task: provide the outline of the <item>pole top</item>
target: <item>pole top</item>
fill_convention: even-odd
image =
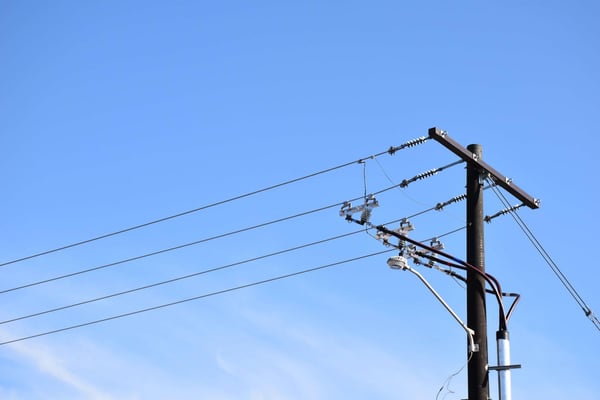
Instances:
[[[524,191],[519,187],[509,178],[501,174],[485,162],[481,160],[481,145],[473,144],[468,146],[470,148],[465,148],[450,137],[447,132],[435,127],[429,129],[429,137],[440,143],[465,161],[474,165],[489,175],[494,182],[506,190],[511,194],[520,200],[526,205],[532,209],[537,209],[540,205],[540,200],[533,197]],[[479,146],[479,152],[473,150],[477,149],[475,146]]]
[[[482,153],[482,145],[480,144],[470,144],[467,146],[467,150],[471,151],[473,154],[477,154],[481,159]]]

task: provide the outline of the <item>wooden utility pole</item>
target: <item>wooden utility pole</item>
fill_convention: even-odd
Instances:
[[[518,187],[510,180],[482,161],[482,147],[476,143],[465,148],[449,137],[447,133],[437,128],[430,128],[429,137],[437,141],[467,162],[466,194],[467,206],[466,214],[467,226],[467,238],[466,243],[467,263],[485,273],[484,241],[483,190],[483,179],[488,177],[496,184],[502,187],[529,207],[534,209],[539,207],[539,200],[535,199]],[[468,269],[467,276],[467,326],[474,331],[475,344],[479,350],[472,353],[468,366],[468,400],[489,400],[489,376],[487,334],[487,323],[485,293],[485,280],[482,274]]]
[[[468,400],[488,400],[489,394],[487,328],[485,280],[483,275],[469,269],[467,273],[467,282],[466,286],[467,296],[467,326],[475,331],[474,337],[475,345],[479,347],[477,352],[472,353],[468,366]],[[466,251],[467,263],[478,268],[481,272],[485,272],[484,241],[483,183],[482,178],[482,171],[475,165],[468,163],[467,167],[466,198]],[[481,159],[482,147],[476,144],[471,144],[467,148],[476,158]]]

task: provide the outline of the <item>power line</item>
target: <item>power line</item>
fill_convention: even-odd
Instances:
[[[46,279],[8,289],[1,290],[0,294],[2,294],[27,288],[79,275],[127,263],[177,250],[233,235],[245,232],[263,227],[314,213],[335,207],[340,205],[341,203],[334,204],[296,214],[247,227],[187,243],[163,249],[133,257],[74,272]]]
[[[243,260],[220,266],[158,282],[94,298],[66,305],[5,320],[0,322],[1,325],[52,313],[84,305],[140,291],[167,284],[226,269],[256,261],[291,252],[340,239],[363,232],[362,229],[356,231],[323,239],[281,250],[267,254]],[[440,238],[458,232],[466,227],[461,227],[435,237]],[[410,217],[402,218],[387,222],[386,224],[395,223]],[[422,240],[422,242],[430,241],[431,239]]]
[[[66,274],[6,289],[0,291],[0,295],[3,294],[60,280],[112,267],[166,253],[178,250],[210,241],[230,236],[271,225],[301,217],[343,205],[342,202],[333,204],[306,211],[289,216],[273,220],[247,227],[221,234],[198,240],[167,248],[144,254],[113,262],[86,269],[81,270]],[[378,191],[373,194],[377,195],[386,192],[397,186],[391,186]],[[363,198],[362,196],[349,200],[356,201]]]
[[[0,321],[0,325],[14,322],[68,309],[132,293],[191,278],[241,265],[279,255],[332,241],[336,240],[363,232],[362,230],[352,232],[312,242],[263,255],[239,261],[216,267],[158,282],[127,290],[103,296],[90,299],[67,305],[6,320]]]
[[[582,309],[584,313],[592,322],[599,331],[600,329],[600,321],[598,318],[584,300],[548,253],[516,211],[510,204],[502,192],[494,186],[492,186],[493,191],[509,212],[510,214],[529,240],[551,269],[559,280]]]
[[[120,296],[186,279],[232,267],[259,260],[308,247],[327,242],[339,239],[363,232],[359,230],[353,232],[324,239],[312,242],[271,253],[217,267],[182,276],[143,286],[86,300],[71,304],[50,309],[2,321],[0,321],[0,325],[14,322],[55,312]],[[386,224],[394,223],[421,215],[431,211],[441,209],[437,205],[408,216],[387,222]],[[454,233],[464,229],[464,226],[443,234],[435,237],[440,238]],[[376,192],[377,195],[394,188],[398,185],[395,185]],[[67,276],[63,276],[39,282],[37,284],[45,283],[54,280],[60,279]],[[0,293],[31,286],[35,284],[30,284],[15,288],[6,290]],[[128,260],[122,260],[123,263]]]
[[[43,332],[6,341],[0,342],[0,346],[27,340],[44,336],[97,324],[131,316],[177,305],[239,290],[296,276],[328,268],[339,265],[356,261],[383,254],[393,251],[393,249],[386,250],[377,252],[352,258],[323,265],[259,281],[222,290],[212,292],[197,296],[176,301],[133,311],[104,318]]]
[[[430,139],[425,137],[421,137],[407,142],[399,146],[392,146],[388,150],[380,152],[364,158],[342,164],[279,183],[209,204],[154,220],[112,232],[73,243],[33,254],[8,261],[0,264],[1,267],[21,262],[90,243],[132,231],[201,211],[255,195],[324,174],[338,170],[357,163],[361,163],[369,159],[374,159],[382,155],[387,154],[394,155],[397,151],[415,146],[423,143]]]

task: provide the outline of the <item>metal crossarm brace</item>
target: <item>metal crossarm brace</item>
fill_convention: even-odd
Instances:
[[[527,206],[533,209],[539,208],[540,200],[532,197],[516,185],[508,178],[501,174],[470,151],[462,146],[451,138],[446,132],[438,128],[434,127],[429,129],[429,137],[440,143],[465,161],[476,165],[480,169],[486,172],[493,180],[497,184],[509,192],[515,197],[523,202]]]

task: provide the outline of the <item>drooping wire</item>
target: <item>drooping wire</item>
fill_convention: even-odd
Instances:
[[[374,159],[377,164],[380,170],[386,179],[391,183],[395,185],[396,185],[396,182],[392,179],[378,159]],[[428,205],[427,204],[412,197],[405,191],[401,191],[402,195],[406,197],[413,202],[422,206]],[[401,188],[399,185],[396,187]]]
[[[385,250],[344,260],[331,263],[294,272],[246,284],[204,294],[172,302],[111,316],[65,327],[18,338],[0,342],[0,346],[67,331],[110,321],[127,317],[173,306],[239,290],[301,275],[336,266],[353,262],[393,251],[392,249]]]
[[[421,137],[410,141],[398,146],[391,146],[389,149],[358,160],[345,163],[292,179],[249,192],[195,208],[133,226],[97,236],[58,247],[0,263],[0,267],[2,267],[47,255],[57,252],[80,246],[104,239],[136,230],[194,213],[235,201],[305,180],[359,163],[367,159],[375,159],[380,156],[386,154],[394,155],[397,151],[423,143],[430,138]]]
[[[450,390],[450,384],[454,377],[458,376],[466,367],[469,363],[474,353],[469,351],[469,355],[466,362],[465,363],[461,368],[447,378],[442,385],[436,395],[436,400],[437,400],[444,389],[445,388],[446,388],[446,392],[442,398],[442,400],[444,400],[447,395],[450,394],[454,394],[454,391]]]
[[[589,318],[598,330],[600,330],[600,321],[594,313],[564,274],[542,245],[537,239],[533,233],[515,210],[510,210],[510,214],[534,247],[546,262],[556,276],[583,311],[585,316]],[[506,208],[511,209],[510,204],[502,192],[493,186],[494,192]]]

